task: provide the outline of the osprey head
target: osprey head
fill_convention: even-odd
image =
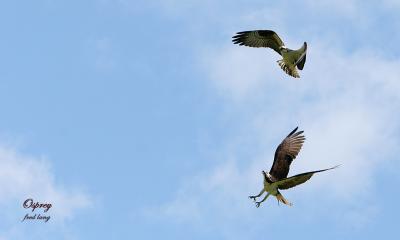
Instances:
[[[269,173],[267,173],[264,171],[262,171],[263,177],[264,175],[265,180],[269,180]]]
[[[287,47],[283,45],[284,46],[280,46],[279,49],[281,52],[284,51],[286,52],[288,49]]]
[[[263,177],[264,175],[264,180],[269,183],[272,183],[274,178],[268,173],[267,173],[264,171],[262,171]]]

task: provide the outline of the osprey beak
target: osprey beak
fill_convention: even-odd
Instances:
[[[267,179],[267,175],[265,171],[262,171],[262,174],[265,179]]]

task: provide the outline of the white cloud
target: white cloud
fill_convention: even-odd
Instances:
[[[190,207],[192,212],[196,212],[196,221],[201,222],[211,218],[227,224],[233,219],[251,219],[254,213],[249,209],[254,207],[245,196],[259,192],[262,185],[261,169],[269,170],[275,149],[284,136],[297,125],[304,130],[307,140],[298,158],[293,164],[290,175],[306,171],[330,167],[339,164],[343,165],[338,169],[316,175],[306,184],[285,192],[285,197],[316,215],[326,215],[328,210],[322,205],[340,203],[335,214],[342,215],[346,224],[354,224],[354,218],[359,219],[355,227],[363,228],[371,222],[367,220],[379,213],[379,204],[373,198],[377,189],[374,176],[378,175],[379,168],[388,163],[399,150],[395,148],[400,142],[400,138],[394,133],[399,132],[400,83],[397,78],[400,74],[400,61],[395,59],[387,59],[368,50],[347,54],[322,42],[316,42],[310,46],[304,71],[300,73],[301,79],[288,78],[275,62],[277,55],[271,51],[230,46],[223,46],[206,50],[201,61],[211,84],[218,93],[226,99],[229,106],[236,109],[230,118],[235,118],[237,113],[243,112],[249,122],[241,122],[238,126],[238,139],[243,132],[255,133],[250,141],[248,135],[242,136],[251,142],[254,147],[249,150],[259,153],[256,157],[246,159],[242,156],[236,156],[234,151],[226,153],[226,158],[219,161],[220,165],[187,180],[175,199],[162,207],[170,217],[174,215],[174,209]],[[282,210],[269,207],[276,205],[276,200],[269,199],[264,205],[272,216]],[[233,143],[228,140],[229,149],[241,149],[241,143]],[[317,200],[321,202],[320,207],[306,204]],[[358,207],[359,204],[369,206],[367,211]],[[191,222],[191,212],[184,218]],[[177,215],[182,216],[181,211],[176,210]],[[344,224],[339,219],[338,224]]]
[[[91,206],[92,202],[88,195],[77,189],[73,189],[57,184],[49,165],[49,162],[43,158],[34,157],[21,154],[14,150],[8,147],[0,146],[0,206],[15,210],[16,208],[19,214],[28,212],[22,206],[24,201],[29,198],[44,203],[50,203],[53,205],[47,213],[51,216],[50,222],[57,222],[61,223],[65,220],[73,218],[78,210]],[[23,215],[19,216],[14,211],[13,215],[17,224],[22,220]]]
[[[212,83],[216,85],[216,88],[220,93],[229,95],[233,99],[239,100],[245,98],[261,87],[265,81],[275,69],[264,67],[270,65],[276,65],[278,70],[281,71],[276,63],[272,60],[273,51],[255,51],[252,49],[249,51],[245,51],[234,46],[229,45],[222,48],[222,50],[213,49],[212,51],[208,51],[203,58],[203,63],[206,67],[206,71],[211,75],[209,76],[213,81]],[[260,61],[255,61],[255,59],[260,59]]]

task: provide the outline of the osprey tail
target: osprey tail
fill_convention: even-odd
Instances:
[[[297,70],[295,65],[293,65],[291,66],[286,64],[283,59],[278,61],[277,61],[279,65],[282,69],[284,71],[289,75],[295,78],[300,78],[300,76]]]
[[[280,201],[281,202],[287,205],[292,206],[292,203],[291,203],[283,197],[283,196],[279,191],[276,196],[276,197],[278,201],[278,205]]]

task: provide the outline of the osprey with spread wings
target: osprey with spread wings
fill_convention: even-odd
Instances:
[[[260,47],[272,49],[282,56],[281,60],[277,61],[280,67],[289,75],[295,78],[299,78],[300,76],[297,69],[302,70],[306,60],[307,45],[306,41],[301,48],[297,50],[293,50],[286,47],[283,42],[280,38],[274,31],[268,30],[256,30],[252,31],[248,31],[238,32],[232,39],[233,43],[250,47],[260,48]]]
[[[310,179],[315,173],[321,172],[333,169],[337,167],[337,166],[331,168],[320,170],[308,172],[296,175],[291,177],[287,177],[289,171],[290,165],[296,157],[300,151],[305,139],[304,135],[302,135],[303,131],[296,132],[298,128],[296,127],[281,143],[277,148],[275,153],[274,160],[273,164],[269,173],[262,171],[264,179],[264,187],[258,195],[254,196],[248,196],[256,202],[256,207],[259,207],[261,203],[265,201],[270,194],[276,197],[278,201],[290,206],[293,204],[287,201],[278,190],[283,190],[291,188],[303,183]],[[264,192],[268,192],[262,200],[257,203],[256,198],[260,197]]]

